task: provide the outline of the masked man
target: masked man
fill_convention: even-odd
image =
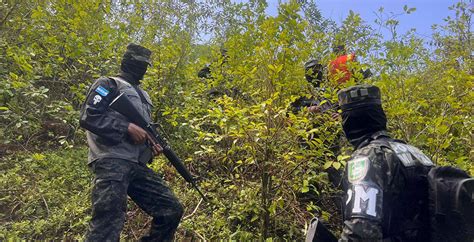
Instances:
[[[120,114],[108,108],[112,100],[120,93],[126,94],[138,111],[151,122],[151,110],[152,104],[149,96],[140,86],[140,82],[145,74],[150,63],[151,51],[141,46],[134,44],[129,44],[121,62],[121,72],[115,77],[102,77],[96,80],[89,90],[86,100],[81,110],[80,125],[87,130],[87,139],[89,147],[88,164],[95,176],[92,194],[92,217],[86,237],[86,241],[118,241],[124,224],[127,205],[127,195],[142,209],[153,218],[149,234],[142,238],[143,241],[172,241],[177,227],[183,214],[183,207],[170,189],[158,174],[145,165],[152,160],[151,154],[156,155],[161,153],[162,149],[159,145],[155,144],[147,132]]]
[[[399,140],[392,139],[386,131],[386,117],[381,104],[380,90],[376,86],[368,85],[359,85],[341,90],[338,94],[339,104],[342,111],[342,124],[345,135],[355,149],[351,159],[347,162],[344,183],[346,195],[344,201],[344,225],[340,241],[429,241],[428,185],[426,176],[433,165],[432,161],[418,149]]]

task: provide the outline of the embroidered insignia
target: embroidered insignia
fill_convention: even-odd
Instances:
[[[101,101],[102,99],[102,97],[98,95],[95,95],[93,99],[93,104],[95,105]]]
[[[409,151],[407,146],[401,143],[393,142],[389,142],[389,143],[391,146],[396,155],[404,165],[406,167],[414,166],[416,164],[416,160],[414,160]]]
[[[109,93],[109,91],[105,88],[101,86],[98,86],[95,90],[97,93],[104,97],[108,95]]]
[[[363,214],[368,215],[372,217],[377,217],[377,203],[379,202],[377,198],[383,194],[375,187],[359,185],[354,185],[354,205],[353,203],[352,213],[357,214]]]
[[[421,151],[417,148],[409,145],[410,150],[412,155],[417,159],[425,166],[432,166],[434,165],[432,161]]]
[[[433,165],[432,161],[417,148],[406,144],[394,142],[389,142],[392,148],[396,155],[401,161],[404,165],[406,167],[414,166],[418,163],[420,163],[425,166],[433,166]]]
[[[359,158],[353,159],[348,161],[348,178],[349,182],[353,182],[358,181],[362,179],[366,176],[368,169],[369,165],[369,161],[368,157],[364,156]]]

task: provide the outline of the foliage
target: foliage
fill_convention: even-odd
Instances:
[[[398,33],[398,17],[379,12],[378,28],[388,28],[393,35],[387,41],[357,14],[351,12],[341,25],[322,17],[314,1],[292,1],[280,4],[277,16],[266,16],[266,2],[258,0],[241,3],[229,1],[81,1],[49,0],[30,3],[22,1],[0,3],[0,55],[0,143],[2,196],[0,231],[2,238],[35,239],[82,239],[90,214],[89,198],[91,174],[87,171],[84,132],[78,128],[78,113],[88,87],[97,77],[117,73],[121,54],[129,41],[139,43],[153,50],[153,64],[143,82],[156,106],[153,119],[161,124],[162,131],[199,181],[201,187],[212,199],[210,204],[199,203],[199,197],[175,172],[161,156],[151,167],[162,173],[186,208],[185,216],[178,230],[178,239],[235,240],[285,239],[301,240],[308,221],[314,214],[324,218],[334,232],[340,231],[341,219],[337,196],[341,192],[328,181],[328,169],[343,170],[350,148],[341,139],[340,123],[328,113],[317,115],[306,112],[294,113],[288,107],[297,97],[313,95],[317,91],[304,80],[303,64],[313,57],[326,64],[333,58],[332,46],[343,43],[350,52],[355,52],[359,61],[350,68],[369,69],[376,75],[365,81],[381,87],[391,133],[419,147],[439,164],[458,166],[473,173],[472,129],[473,95],[471,9],[464,1],[454,5],[455,18],[447,18],[445,26],[437,26],[430,45],[413,32]],[[135,240],[146,231],[150,219],[130,202],[122,238]],[[340,86],[331,80],[323,83],[325,97],[334,103]],[[210,64],[212,79],[199,78],[195,75],[204,64]],[[209,97],[210,90],[219,90],[227,95]],[[361,81],[361,76],[357,74],[347,85]],[[417,11],[406,6],[404,15]]]
[[[0,183],[2,188],[1,211],[1,217],[0,238],[26,238],[35,240],[56,239],[78,239],[85,227],[90,216],[89,200],[90,194],[91,175],[85,167],[84,161],[87,151],[83,148],[75,150],[66,149],[57,153],[34,153],[24,154],[4,160],[0,163],[1,169],[6,171],[0,176]]]
[[[375,66],[382,67],[377,71],[382,73],[374,83],[381,87],[383,93],[390,93],[385,100],[386,108],[392,129],[397,136],[414,144],[429,154],[434,162],[441,165],[454,165],[473,173],[474,169],[472,162],[473,157],[472,140],[473,121],[471,117],[473,113],[473,86],[472,53],[473,49],[472,35],[470,31],[472,11],[465,3],[461,2],[455,5],[456,13],[456,19],[447,18],[447,25],[442,27],[433,36],[438,48],[433,52],[428,51],[421,40],[412,31],[399,38],[394,36],[393,40],[385,42],[378,56],[374,57]],[[445,31],[444,35],[440,31]]]

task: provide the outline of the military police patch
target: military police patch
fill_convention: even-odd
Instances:
[[[108,95],[109,93],[109,91],[105,88],[99,85],[95,90],[97,93],[104,97]]]
[[[364,157],[359,157],[348,161],[348,178],[349,182],[353,182],[358,181],[362,179],[366,176],[368,170],[369,164],[369,158],[366,156],[362,156]]]
[[[406,167],[414,166],[415,165],[419,163],[420,163],[425,166],[433,166],[433,162],[424,154],[417,148],[413,146],[406,144],[395,142],[389,142],[390,145],[392,149],[403,164]]]
[[[348,217],[360,217],[374,219],[380,219],[382,214],[383,197],[383,193],[378,185],[370,182],[359,182],[356,184],[351,185],[347,192],[346,210],[345,213]]]

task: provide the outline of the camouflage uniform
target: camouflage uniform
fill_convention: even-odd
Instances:
[[[305,63],[304,67],[305,69],[305,78],[307,82],[311,84],[315,91],[315,95],[309,98],[305,96],[300,97],[290,104],[290,109],[292,113],[296,114],[307,108],[314,106],[319,106],[321,110],[315,115],[320,115],[326,112],[336,112],[335,109],[337,105],[333,105],[329,100],[323,97],[325,89],[320,87],[323,80],[323,67],[316,58]],[[328,174],[329,179],[332,185],[337,188],[340,188],[342,177],[341,172],[332,167],[325,170]],[[325,143],[336,157],[340,154],[339,135],[332,143],[326,142]],[[313,140],[318,139],[317,134],[313,133],[308,136],[309,137],[299,139],[302,147],[309,150],[310,146],[305,140]],[[318,128],[321,124],[314,123],[312,128]],[[340,207],[340,197],[336,203],[339,209]]]
[[[93,204],[92,217],[90,224],[90,228],[87,238],[88,241],[118,241],[120,233],[124,225],[127,203],[127,194],[139,207],[153,218],[152,224],[150,230],[149,235],[142,238],[143,241],[172,241],[176,229],[180,221],[183,212],[183,208],[169,188],[159,175],[146,166],[142,164],[119,159],[105,158],[92,163],[91,168],[95,175],[92,197]]]
[[[386,121],[385,116],[381,107],[380,92],[377,87],[368,85],[361,85],[341,90],[338,94],[340,105],[342,110],[344,130],[350,141],[356,148],[351,158],[347,163],[344,179],[345,196],[344,213],[344,226],[340,241],[429,241],[428,186],[426,176],[433,164],[420,150],[401,141],[392,139],[385,130]]]
[[[129,122],[124,116],[108,108],[112,100],[120,93],[125,93],[138,111],[142,113],[151,121],[151,101],[148,95],[139,85],[139,81],[146,72],[146,66],[149,61],[150,51],[138,45],[130,44],[122,61],[122,72],[117,77],[109,78],[99,78],[90,89],[86,101],[81,110],[80,125],[87,130],[87,138],[89,146],[89,165],[95,176],[92,194],[92,217],[86,237],[86,241],[118,241],[124,224],[127,204],[127,195],[142,209],[153,218],[149,234],[141,240],[162,241],[171,241],[182,216],[183,212],[183,207],[160,176],[146,166],[146,161],[151,159],[142,159],[142,154],[150,154],[150,148],[145,144],[134,144],[128,135],[127,130]]]

